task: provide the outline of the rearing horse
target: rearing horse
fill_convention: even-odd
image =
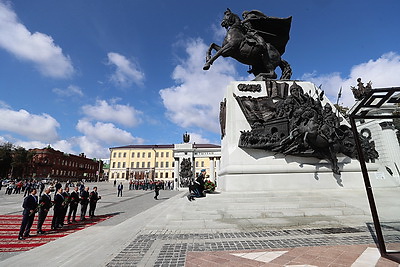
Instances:
[[[228,30],[223,42],[222,47],[214,43],[211,44],[206,54],[206,62],[202,70],[208,70],[216,59],[220,56],[227,57],[231,57],[244,64],[253,66],[249,73],[253,73],[256,77],[255,80],[272,79],[276,79],[277,75],[275,72],[276,67],[280,67],[282,71],[281,79],[290,79],[292,72],[290,66],[286,61],[282,59],[280,53],[274,46],[267,42],[262,45],[257,45],[253,42],[249,42],[249,39],[239,17],[228,9],[224,13],[224,17],[220,25]],[[213,49],[217,52],[213,55],[211,54]]]

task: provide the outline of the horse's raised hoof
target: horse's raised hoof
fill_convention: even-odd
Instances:
[[[207,63],[206,63],[203,68],[203,70],[209,70],[211,65]]]

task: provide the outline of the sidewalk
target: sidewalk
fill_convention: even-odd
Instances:
[[[50,261],[53,265],[62,266],[254,266],[399,266],[389,260],[380,258],[371,231],[372,222],[364,190],[344,190],[309,192],[228,193],[211,194],[190,203],[187,199],[185,190],[153,207],[146,210],[135,216],[113,225],[105,221],[0,262],[0,266],[42,266]],[[378,204],[384,205],[400,193],[399,188],[377,192]],[[400,232],[395,227],[389,232],[387,241],[395,245],[399,242]],[[389,218],[395,213],[400,214],[399,210],[391,208],[388,210],[382,209],[383,218],[392,221],[397,218]]]

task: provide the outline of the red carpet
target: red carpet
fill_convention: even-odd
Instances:
[[[79,221],[73,224],[65,224],[63,229],[55,230],[51,230],[51,226],[52,216],[47,216],[42,228],[45,234],[39,235],[36,234],[37,226],[37,214],[30,233],[31,237],[27,238],[24,240],[18,240],[18,235],[22,219],[22,215],[0,215],[0,252],[8,252],[25,251],[65,236],[93,225],[112,217],[112,215],[103,215],[97,216],[91,219],[89,218],[85,221]]]

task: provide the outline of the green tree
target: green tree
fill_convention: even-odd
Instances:
[[[13,146],[12,144],[7,142],[0,145],[0,178],[7,178],[8,175],[11,168],[12,158],[12,150]]]
[[[12,158],[13,160],[11,164],[12,168],[12,176],[15,178],[24,178],[29,168],[32,158],[33,154],[24,148],[22,147],[17,147],[13,149],[12,154]]]

